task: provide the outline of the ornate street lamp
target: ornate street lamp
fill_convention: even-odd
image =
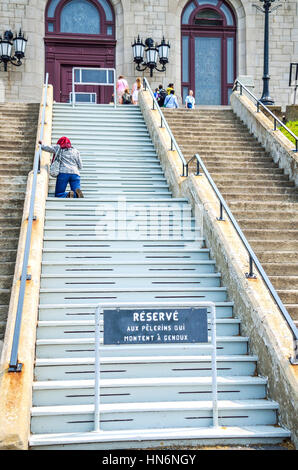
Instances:
[[[148,67],[150,70],[150,76],[153,77],[153,70],[157,70],[159,72],[166,72],[166,65],[169,60],[169,54],[170,44],[166,42],[164,36],[160,45],[155,45],[155,44],[152,38],[146,38],[145,45],[138,35],[138,37],[132,45],[134,58],[134,61],[137,65],[135,70],[141,71],[145,71]],[[160,70],[158,67],[158,60],[162,67]],[[145,54],[145,61],[144,58],[144,52]]]
[[[268,105],[274,105],[274,100],[270,97],[269,88],[269,82],[270,78],[269,73],[269,14],[281,6],[282,5],[278,5],[272,9],[271,6],[276,0],[260,0],[263,4],[263,8],[256,5],[254,5],[258,10],[265,14],[264,39],[264,62],[263,85],[263,91],[262,96],[260,100],[263,104]]]
[[[4,38],[0,37],[0,63],[2,62],[4,65],[4,71],[7,71],[7,65],[10,61],[10,63],[15,66],[21,66],[22,64],[21,58],[24,58],[27,41],[24,36],[20,28],[19,34],[13,38],[13,33],[10,31],[5,31]],[[12,54],[12,48],[14,48],[14,54]]]

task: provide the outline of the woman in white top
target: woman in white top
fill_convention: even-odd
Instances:
[[[136,83],[133,85],[132,90],[132,94],[133,104],[136,105],[138,104],[138,95],[140,90],[142,90],[143,86],[142,87],[142,82],[141,78],[138,77],[136,80]]]
[[[189,94],[186,98],[185,103],[185,108],[192,109],[196,108],[195,107],[195,99],[193,95],[193,91],[191,90],[190,89]]]

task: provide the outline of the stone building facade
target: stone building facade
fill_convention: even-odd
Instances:
[[[182,37],[184,30],[189,30],[190,40],[195,41],[194,37],[216,37],[216,31],[222,28],[224,41],[226,32],[234,29],[234,59],[229,58],[228,45],[225,53],[216,50],[216,40],[207,42],[214,45],[215,49],[210,48],[209,55],[203,51],[194,76],[206,67],[211,67],[214,74],[230,74],[230,80],[240,76],[252,77],[255,94],[260,98],[262,91],[264,29],[264,14],[253,5],[262,3],[256,0],[68,0],[0,0],[0,34],[9,29],[15,33],[21,28],[28,38],[26,57],[22,66],[17,68],[9,64],[7,73],[2,70],[4,65],[0,64],[0,101],[39,102],[47,64],[53,63],[49,78],[57,89],[67,78],[67,69],[58,77],[57,49],[63,51],[62,55],[69,67],[76,65],[76,58],[95,53],[93,64],[102,59],[96,57],[101,39],[106,48],[106,55],[115,58],[102,63],[115,66],[118,74],[124,74],[131,85],[137,76],[149,76],[148,72],[136,72],[134,63],[131,44],[138,35],[144,39],[151,37],[159,43],[163,36],[171,43],[169,63],[165,73],[154,72],[153,79],[149,77],[152,87],[162,84],[174,83],[176,92],[180,99],[183,93],[183,68],[190,67],[189,62],[195,62],[199,53],[193,44],[192,53],[186,60]],[[293,90],[288,87],[290,62],[298,62],[298,0],[278,0],[272,4],[281,6],[270,14],[270,91],[276,105],[285,106],[292,103]],[[100,38],[96,30],[73,32],[68,20],[78,7],[84,9],[87,4],[90,11],[90,26],[93,21],[92,9],[106,18],[101,24],[104,29],[104,37]],[[64,27],[64,36],[59,39],[59,45],[56,32],[62,24],[64,12],[68,14]],[[213,62],[218,51],[219,62],[216,67]],[[206,8],[212,16],[204,18]],[[199,88],[198,83],[190,83],[190,86]],[[223,100],[213,104],[228,104]],[[80,22],[80,16],[76,15],[76,21]],[[210,25],[206,34],[206,22]],[[61,58],[60,65],[65,67]],[[93,43],[93,52],[89,49]],[[72,53],[72,61],[68,59]]]

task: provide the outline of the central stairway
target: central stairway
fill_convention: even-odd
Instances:
[[[30,449],[104,449],[143,448],[184,443],[199,445],[267,443],[280,443],[291,434],[278,425],[278,405],[266,397],[266,379],[257,376],[257,357],[249,353],[249,339],[240,335],[240,321],[234,316],[232,299],[228,299],[226,287],[221,285],[221,278],[204,240],[200,237],[187,200],[172,197],[139,107],[79,106],[73,110],[69,105],[55,104],[53,119],[53,144],[62,135],[66,135],[81,152],[83,162],[82,181],[83,199],[57,199],[53,198],[54,180],[50,186],[46,208],[39,316],[37,335],[30,445]],[[215,301],[217,318],[217,355],[219,428],[212,428],[212,376],[210,351],[203,344],[108,346],[101,347],[101,385],[100,432],[94,432],[94,418],[95,308],[99,303],[171,301]]]

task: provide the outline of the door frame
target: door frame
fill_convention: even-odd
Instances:
[[[232,11],[234,22],[234,26],[228,26],[224,24],[218,28],[209,26],[200,26],[193,23],[194,18],[198,11],[209,7],[207,4],[195,9],[190,16],[189,24],[182,24],[182,16],[181,19],[181,95],[183,99],[183,88],[186,87],[193,90],[196,96],[195,75],[195,38],[200,37],[221,38],[221,105],[228,105],[228,90],[233,87],[234,80],[236,79],[237,69],[237,36],[236,15]],[[227,82],[227,38],[234,38],[233,62],[234,72],[233,82]],[[189,48],[188,52],[189,62],[188,67],[189,82],[183,82],[183,37],[189,36]],[[213,9],[218,11],[216,7],[211,7]]]
[[[45,37],[45,55],[46,65],[45,70],[49,75],[49,83],[53,84],[54,94],[54,100],[60,103],[61,87],[61,65],[88,67],[116,68],[116,40],[109,40],[89,38],[82,36],[74,38],[65,36],[65,38],[50,36],[52,37]],[[72,54],[72,49],[80,53]]]

